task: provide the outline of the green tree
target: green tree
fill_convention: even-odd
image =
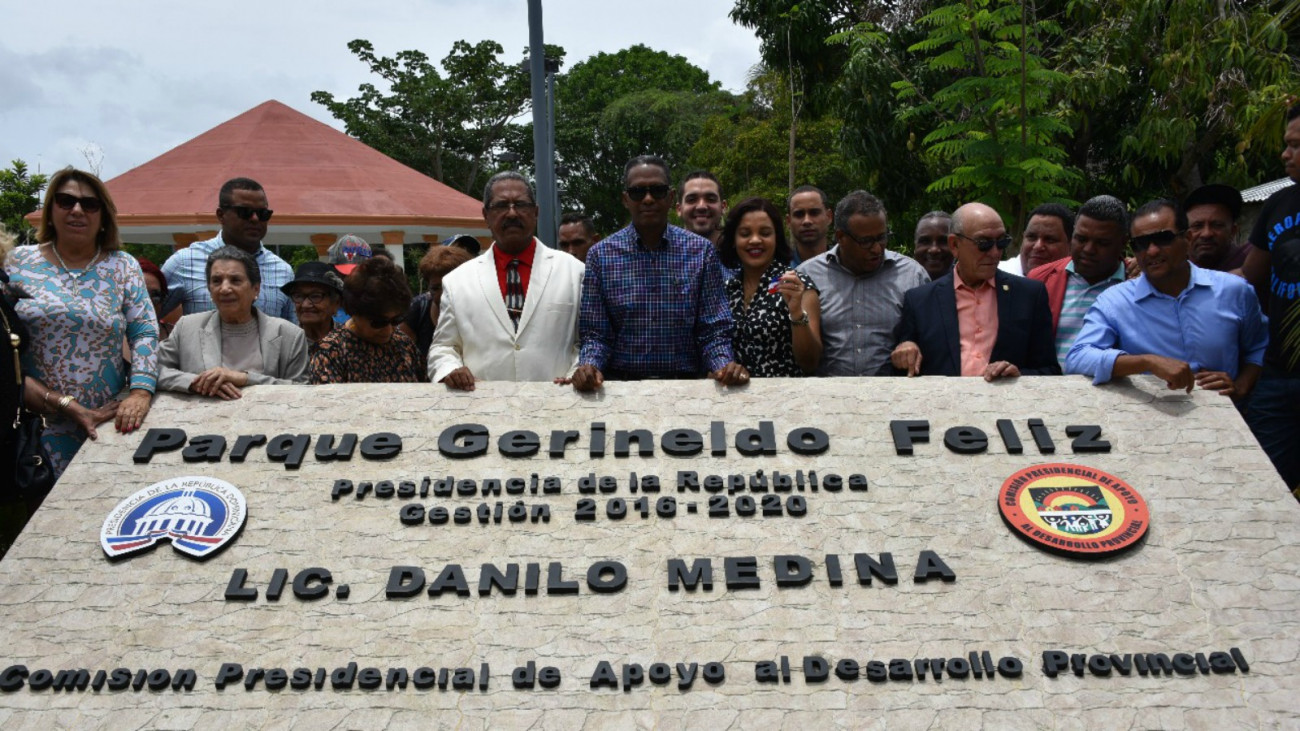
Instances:
[[[736,0],[729,15],[734,22],[754,31],[760,42],[760,54],[765,68],[782,72],[795,89],[795,95],[807,94],[810,111],[816,116],[832,111],[837,103],[835,86],[851,56],[849,48],[843,44],[827,43],[829,37],[849,30],[862,23],[887,24],[910,3],[884,0]]]
[[[940,3],[921,1],[893,3],[894,13],[830,38],[849,51],[835,84],[835,113],[845,121],[841,149],[869,188],[884,198],[892,213],[905,208],[910,216],[932,208],[950,208],[973,195],[969,187],[937,184],[961,165],[951,154],[958,146],[984,153],[989,161],[1023,129],[1029,146],[1007,158],[1018,166],[1039,156],[1051,165],[1031,170],[1057,191],[1027,187],[1024,204],[1029,207],[1053,197],[1077,200],[1108,192],[1134,204],[1156,196],[1183,194],[1206,180],[1245,186],[1277,176],[1278,122],[1290,96],[1300,90],[1296,59],[1300,46],[1300,0],[1267,0],[1256,3],[1201,0],[1174,3],[1139,0],[1093,3],[1059,0]],[[1025,100],[990,89],[1007,90],[1014,84],[1026,90]],[[1019,184],[1013,179],[996,184],[1010,195]],[[1021,109],[1029,122],[1046,122],[1046,127],[1019,122]],[[1046,154],[1032,155],[1036,136]],[[919,13],[927,22],[908,22]]]
[[[732,204],[752,195],[767,198],[781,207],[792,186],[806,183],[817,185],[835,199],[858,185],[850,167],[839,152],[842,121],[831,115],[800,122],[792,160],[790,154],[788,131],[791,123],[790,89],[785,74],[777,70],[766,69],[752,78],[738,105],[708,119],[690,157],[690,166],[708,169],[717,175]]]
[[[709,79],[707,72],[689,63],[685,58],[637,45],[612,54],[600,53],[575,65],[556,80],[556,145],[560,180],[565,207],[582,209],[590,215],[604,234],[623,226],[625,214],[620,202],[623,166],[630,157],[640,154],[656,154],[665,158],[678,174],[699,137],[706,119],[735,100]]]
[[[512,122],[530,107],[531,99],[527,71],[499,59],[504,50],[497,42],[486,40],[473,45],[458,40],[437,68],[421,51],[400,51],[392,57],[377,56],[370,41],[355,39],[347,48],[385,82],[386,90],[369,83],[361,85],[357,96],[341,101],[325,90],[311,93],[312,100],[326,107],[334,117],[343,122],[348,133],[370,146],[415,169],[474,197],[511,132]],[[563,58],[564,49],[548,45],[547,56]]]
[[[1276,175],[1277,124],[1290,95],[1300,89],[1294,52],[1300,33],[1300,2],[1293,0],[1247,3],[1218,0],[1185,0],[1173,3],[1144,0],[1126,0],[1108,3],[1069,3],[1066,39],[1057,50],[1057,68],[1070,79],[1062,88],[1075,138],[1067,148],[1074,167],[1088,171],[1094,189],[1112,191],[1135,202],[1158,195],[1185,195],[1208,179],[1246,186]]]
[[[11,167],[0,171],[0,222],[6,230],[18,237],[19,243],[32,243],[35,239],[35,229],[23,218],[28,214],[39,209],[41,202],[41,196],[49,177],[42,174],[29,174],[27,164],[18,158],[11,162]]]
[[[795,183],[814,182],[835,198],[851,189],[866,188],[885,202],[895,231],[911,230],[917,217],[937,207],[951,208],[957,197],[954,193],[936,193],[925,190],[937,175],[931,161],[925,154],[920,140],[933,129],[926,119],[901,119],[892,83],[907,77],[930,91],[952,79],[925,67],[922,56],[907,49],[927,36],[916,20],[937,4],[930,0],[737,0],[730,15],[735,21],[754,30],[759,39],[765,68],[786,78],[781,104],[790,139],[784,154],[794,157]],[[819,152],[836,168],[851,176],[843,185],[809,167],[808,154]],[[764,151],[766,157],[782,154],[773,148]]]
[[[1064,83],[1066,76],[1048,67],[1040,53],[1061,31],[1056,23],[1032,18],[1027,3],[1002,0],[969,0],[936,8],[918,21],[930,34],[908,50],[928,54],[924,65],[932,72],[949,75],[951,82],[929,95],[908,78],[894,83],[902,120],[937,123],[921,142],[934,168],[942,171],[926,191],[957,194],[962,200],[983,200],[1003,214],[1011,231],[1023,230],[1029,208],[1045,200],[1067,198],[1078,175],[1065,165],[1066,155],[1061,143],[1071,133],[1052,97],[1052,89]]]

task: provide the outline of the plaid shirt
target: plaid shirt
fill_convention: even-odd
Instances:
[[[588,252],[579,323],[581,344],[580,364],[648,376],[715,371],[734,359],[731,345],[733,322],[724,290],[722,266],[710,241],[670,224],[665,231],[663,245],[654,251],[644,248],[632,225],[602,240]]]
[[[210,311],[216,308],[207,289],[206,266],[208,255],[225,244],[220,233],[212,239],[196,242],[170,256],[161,268],[169,286],[162,313],[169,312],[177,306],[182,306],[185,314]],[[290,298],[279,288],[294,278],[293,270],[286,262],[261,245],[253,256],[257,261],[262,281],[259,295],[253,304],[257,309],[271,316],[279,317],[296,323],[296,310]]]

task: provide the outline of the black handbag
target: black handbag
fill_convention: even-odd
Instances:
[[[15,479],[16,497],[26,500],[43,498],[52,488],[56,480],[52,462],[41,438],[44,430],[44,418],[40,415],[22,408],[22,390],[20,386],[20,399],[14,423],[15,463]]]
[[[44,428],[43,417],[24,408],[24,382],[19,360],[19,350],[22,343],[20,335],[15,332],[4,310],[0,307],[0,318],[11,345],[18,398],[13,424],[14,460],[15,471],[14,480],[14,497],[27,500],[44,498],[56,481],[53,465],[41,438]]]

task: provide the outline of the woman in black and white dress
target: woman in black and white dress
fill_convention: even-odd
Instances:
[[[719,253],[723,264],[740,272],[724,284],[735,324],[733,347],[735,359],[755,377],[800,377],[815,372],[822,354],[819,293],[811,279],[790,269],[791,250],[786,239],[779,212],[771,202],[760,198],[749,198],[730,210],[724,229]]]

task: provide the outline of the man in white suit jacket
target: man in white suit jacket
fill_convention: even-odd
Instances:
[[[537,208],[531,184],[515,171],[494,174],[484,191],[484,215],[495,241],[485,253],[444,276],[439,320],[427,359],[430,381],[445,383],[450,389],[473,390],[475,380],[549,381],[570,376],[576,366],[579,348],[577,329],[584,265],[573,256],[552,250],[535,238]],[[515,267],[523,295],[522,308],[508,307],[510,269]]]

